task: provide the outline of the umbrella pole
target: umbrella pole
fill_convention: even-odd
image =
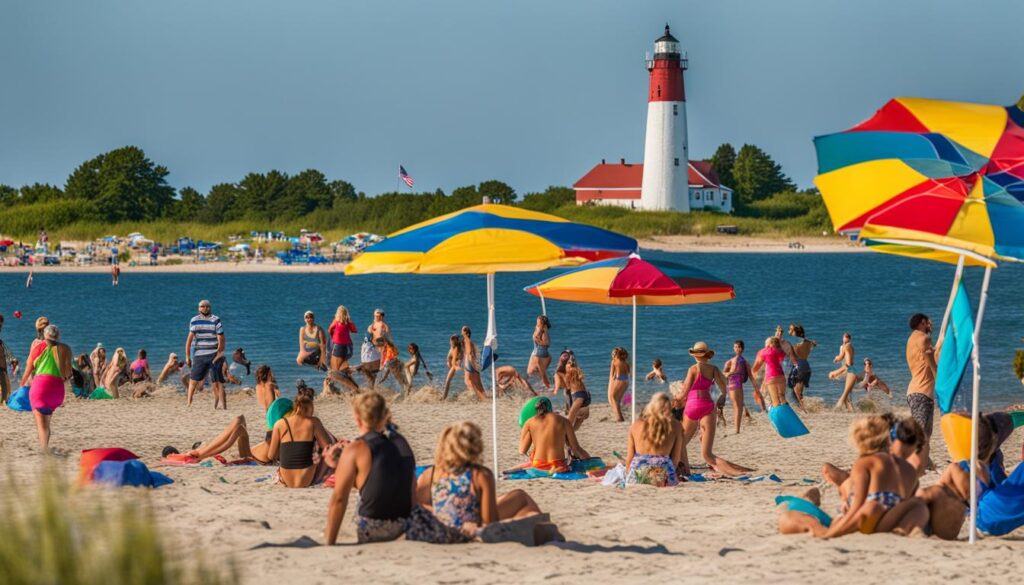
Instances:
[[[631,372],[631,423],[636,421],[636,406],[637,400],[636,389],[636,351],[637,305],[635,294],[632,298],[632,351],[631,355],[632,359]]]
[[[497,413],[496,376],[495,350],[492,347],[492,359],[490,367],[491,375],[492,405],[492,434],[493,456],[493,469],[496,477],[501,477],[500,470],[498,463],[498,446]],[[488,334],[493,333],[495,324],[494,277],[494,273],[488,273],[486,278],[487,286],[488,320]]]
[[[946,330],[951,313],[952,306],[961,281],[964,267],[965,259],[964,255],[960,255],[958,261],[953,281],[951,293],[949,297],[942,321],[938,337],[937,346],[943,342]]]
[[[970,480],[970,497],[971,503],[970,512],[969,539],[970,543],[976,543],[977,509],[977,448],[980,386],[980,331],[986,305],[991,272],[991,267],[987,266],[985,270],[975,326],[972,355],[973,363],[973,387],[971,421],[971,457]]]
[[[539,289],[539,286],[537,289],[538,295],[540,299],[542,310],[542,315],[546,316],[546,309],[545,300],[543,294]]]

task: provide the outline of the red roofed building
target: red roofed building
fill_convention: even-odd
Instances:
[[[644,164],[627,163],[621,158],[618,164],[608,164],[604,160],[593,168],[573,185],[578,205],[588,204],[617,205],[634,209],[644,209],[640,198]],[[688,172],[688,209],[711,209],[731,214],[733,210],[733,190],[721,184],[719,177],[707,161],[689,161]]]

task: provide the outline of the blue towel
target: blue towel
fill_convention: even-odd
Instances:
[[[8,399],[7,405],[11,410],[25,412],[31,412],[31,406],[29,396],[29,386],[23,386],[15,391]]]
[[[831,526],[832,518],[819,507],[805,499],[793,496],[777,496],[775,499],[776,505],[785,505],[788,510],[805,514],[817,519],[826,529]]]
[[[986,534],[997,536],[1005,535],[1024,525],[1024,464],[1019,464],[1006,480],[986,492],[979,500],[978,507],[977,525],[979,530]]]
[[[160,473],[151,471],[138,459],[123,461],[104,461],[96,465],[93,476],[93,481],[115,487],[129,486],[157,488],[174,482],[168,477]]]

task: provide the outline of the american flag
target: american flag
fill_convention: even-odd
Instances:
[[[414,186],[414,181],[412,177],[408,174],[404,168],[404,166],[400,165],[400,170],[399,175],[402,181],[410,188]]]

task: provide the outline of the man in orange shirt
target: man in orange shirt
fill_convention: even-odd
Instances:
[[[922,426],[927,438],[921,450],[921,459],[929,464],[930,439],[932,434],[935,404],[934,395],[936,376],[936,350],[932,345],[931,335],[933,324],[925,314],[917,313],[910,318],[909,325],[912,330],[906,345],[906,360],[912,377],[907,390],[907,401],[913,418]]]

